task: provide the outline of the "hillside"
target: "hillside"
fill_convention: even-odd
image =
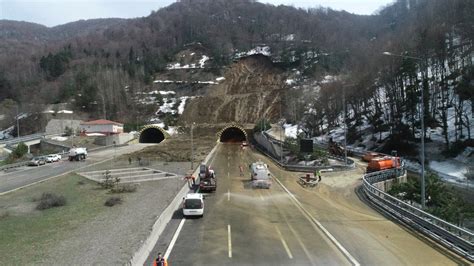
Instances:
[[[276,121],[282,116],[287,121],[300,126],[308,136],[325,134],[343,125],[343,105],[347,106],[347,121],[350,143],[362,143],[369,134],[373,145],[384,142],[387,149],[402,144],[408,148],[419,139],[421,92],[424,91],[425,122],[429,131],[439,131],[447,149],[472,139],[473,87],[472,47],[474,2],[467,0],[399,0],[383,9],[377,15],[361,16],[323,8],[306,10],[285,6],[275,6],[248,0],[182,0],[154,12],[147,17],[135,19],[111,19],[80,21],[51,28],[24,22],[0,21],[0,101],[4,106],[11,105],[6,99],[21,103],[22,112],[35,112],[50,104],[67,103],[82,116],[96,117],[103,114],[109,119],[119,119],[127,124],[158,122],[168,126],[192,121],[231,122],[254,122],[263,117]],[[13,119],[10,114],[3,119],[5,125]],[[393,56],[386,56],[383,52],[390,52]],[[408,152],[417,153],[411,147]]]

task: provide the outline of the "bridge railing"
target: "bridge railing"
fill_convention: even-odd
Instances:
[[[450,223],[428,213],[390,195],[374,186],[373,184],[391,179],[405,174],[405,169],[393,169],[389,170],[365,174],[363,177],[363,189],[369,200],[399,220],[411,226],[432,238],[472,262],[474,261],[474,233],[470,231]]]
[[[23,142],[40,138],[44,137],[46,135],[43,133],[36,133],[38,134],[34,134],[20,137],[21,138],[17,138],[5,140],[1,140],[0,143],[1,144],[9,145],[16,144],[20,142]]]

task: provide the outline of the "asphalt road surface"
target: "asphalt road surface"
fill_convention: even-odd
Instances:
[[[129,153],[143,148],[146,146],[142,144],[135,144],[119,147],[89,153],[86,160],[77,162],[76,161],[70,162],[66,159],[61,160],[60,162],[50,163],[40,166],[26,166],[13,169],[6,172],[0,172],[0,193],[4,193],[13,190],[56,176],[72,171],[76,170],[110,159],[125,153]]]
[[[186,218],[168,259],[171,265],[348,265],[352,264],[371,265],[408,265],[412,264],[449,265],[464,263],[448,252],[397,224],[385,218],[360,201],[355,194],[353,187],[331,191],[322,182],[316,190],[307,191],[296,184],[289,173],[278,169],[268,161],[273,174],[302,202],[301,206],[310,211],[305,213],[284,189],[275,181],[270,189],[254,189],[250,187],[248,165],[258,159],[267,160],[249,149],[242,151],[238,145],[220,144],[211,163],[216,172],[218,185],[216,192],[206,196],[204,218]],[[156,244],[145,265],[150,265],[158,252],[165,253],[182,219],[181,210],[178,210]],[[239,175],[239,165],[244,167],[244,176]]]

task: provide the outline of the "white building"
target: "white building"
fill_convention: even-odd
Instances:
[[[86,122],[82,122],[80,125],[81,133],[82,135],[86,135],[94,133],[97,134],[109,135],[123,133],[123,125],[124,124],[104,119],[100,119],[98,120],[90,121]]]

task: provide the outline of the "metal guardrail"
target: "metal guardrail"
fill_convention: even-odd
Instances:
[[[474,233],[470,231],[445,221],[394,197],[373,186],[374,183],[382,182],[405,174],[405,169],[392,169],[363,175],[363,188],[365,193],[371,202],[377,205],[390,214],[432,238],[472,262],[474,262]]]
[[[16,163],[11,164],[7,164],[3,166],[0,166],[0,171],[7,170],[13,168],[15,168],[27,165],[29,163],[29,159],[28,161],[24,161]]]

